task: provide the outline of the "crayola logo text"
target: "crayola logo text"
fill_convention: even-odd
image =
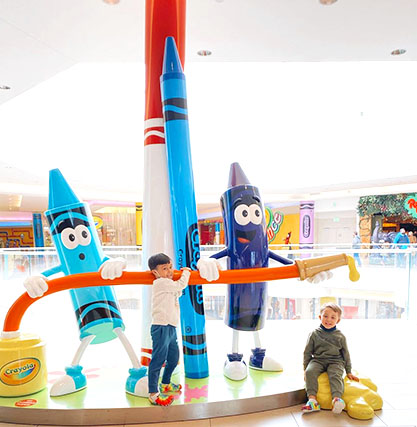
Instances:
[[[310,237],[311,228],[310,227],[311,222],[311,218],[307,215],[303,217],[303,237],[306,238]]]
[[[25,359],[20,359],[10,362],[3,366],[0,370],[0,381],[7,385],[15,386],[16,385],[21,385],[29,382],[34,379],[40,370],[41,364],[39,360],[35,358],[23,358]]]

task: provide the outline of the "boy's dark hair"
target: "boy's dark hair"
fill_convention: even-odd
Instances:
[[[155,270],[158,265],[161,265],[170,263],[171,261],[170,257],[163,253],[159,253],[152,256],[148,259],[148,266],[150,270]]]

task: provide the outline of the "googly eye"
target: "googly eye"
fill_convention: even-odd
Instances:
[[[244,226],[248,224],[251,220],[250,214],[250,210],[248,206],[244,204],[242,204],[237,206],[234,212],[234,218],[237,223],[242,226]]]
[[[71,250],[76,248],[79,244],[76,233],[74,229],[70,227],[68,227],[63,230],[60,234],[61,240],[63,244],[67,249]]]
[[[250,218],[251,222],[256,225],[258,225],[262,223],[263,218],[262,211],[260,206],[256,204],[253,204],[249,206]]]
[[[83,246],[87,246],[90,244],[91,240],[91,234],[88,228],[84,225],[79,225],[75,227],[75,231],[79,244]]]

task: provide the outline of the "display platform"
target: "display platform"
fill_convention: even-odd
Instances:
[[[49,384],[47,388],[38,393],[22,397],[0,398],[0,422],[31,424],[62,425],[91,425],[132,424],[192,420],[242,414],[275,409],[302,403],[305,401],[305,395],[302,370],[286,370],[282,373],[263,372],[250,369],[247,378],[241,381],[232,381],[224,377],[219,363],[207,379],[184,379],[183,373],[179,372],[173,377],[173,381],[181,382],[183,386],[182,394],[178,396],[170,407],[156,407],[151,405],[146,398],[135,397],[124,392],[124,384],[128,373],[116,367],[108,367],[85,369],[88,385],[86,389],[70,395],[53,398],[49,396],[49,386],[64,372],[49,372],[48,377]]]

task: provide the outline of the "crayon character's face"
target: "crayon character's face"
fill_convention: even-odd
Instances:
[[[72,258],[75,254],[79,261],[85,261],[87,257],[88,249],[90,245],[91,241],[91,233],[88,227],[84,224],[80,224],[74,227],[67,227],[63,229],[59,235],[62,244],[65,252],[70,251]]]
[[[165,278],[172,279],[173,277],[173,267],[172,262],[165,264],[161,264],[156,267],[156,269],[152,270],[152,272],[156,278]]]
[[[233,204],[233,213],[235,237],[240,244],[244,245],[248,245],[263,228],[264,216],[261,201],[259,197],[253,194],[251,195],[245,195],[236,199]]]

